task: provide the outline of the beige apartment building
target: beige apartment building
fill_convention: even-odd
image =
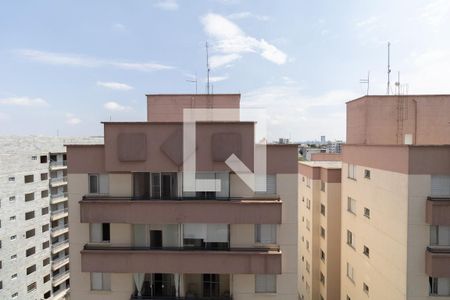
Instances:
[[[347,103],[347,143],[343,148],[342,170],[341,299],[348,300],[374,299],[401,300],[450,299],[450,96],[440,95],[410,96],[366,96]]]
[[[340,299],[340,269],[341,205],[341,161],[304,161],[299,163],[299,185],[300,189],[299,202],[299,247],[301,260],[299,273],[301,290],[300,295],[300,300],[335,300]],[[325,158],[332,159],[331,155]]]
[[[205,121],[196,123],[196,178],[220,180],[220,185],[213,190],[186,191],[183,185],[183,129],[182,116],[183,108],[239,108],[240,95],[148,95],[148,122],[104,122],[104,145],[67,145],[68,173],[70,244],[71,299],[121,299],[232,299],[236,300],[259,299],[297,300],[299,296],[298,275],[298,184],[297,145],[267,145],[267,164],[266,191],[254,193],[224,162],[233,153],[252,171],[254,166],[255,122],[227,121]]]

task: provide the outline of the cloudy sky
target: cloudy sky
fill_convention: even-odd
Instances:
[[[288,137],[295,141],[317,139],[323,134],[330,139],[345,139],[345,102],[365,94],[366,86],[359,82],[370,71],[370,94],[386,93],[386,63],[387,41],[391,42],[391,66],[394,83],[400,70],[402,89],[410,94],[425,93],[450,93],[450,0],[315,1],[231,0],[143,0],[125,1],[103,0],[93,1],[43,0],[39,1],[2,1],[0,5],[0,134],[43,135],[102,135],[101,120],[146,120],[146,93],[195,93],[195,84],[189,81],[197,78],[199,92],[205,92],[205,40],[210,46],[211,79],[215,93],[242,93],[242,107],[266,107],[270,114],[269,138]]]

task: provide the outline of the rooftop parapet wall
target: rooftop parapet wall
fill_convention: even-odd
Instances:
[[[443,145],[450,144],[450,95],[409,95],[405,96],[366,96],[347,102],[347,144],[399,145],[404,144],[427,145]]]
[[[240,94],[186,94],[184,95],[147,95],[147,118],[148,122],[183,122],[183,109],[188,108],[215,108],[240,109]],[[235,121],[239,121],[239,112],[236,112]]]

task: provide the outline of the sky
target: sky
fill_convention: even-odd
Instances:
[[[211,79],[214,93],[242,93],[241,106],[266,108],[269,116],[268,137],[270,141],[282,137],[295,141],[316,140],[325,134],[328,140],[345,139],[345,102],[365,95],[367,86],[359,82],[370,74],[370,94],[386,94],[387,42],[391,43],[392,93],[399,73],[402,93],[415,94],[431,93],[440,94],[450,93],[450,1],[446,0],[311,1],[235,0],[139,0],[127,1],[105,0],[70,0],[13,1],[6,0],[0,2],[0,135],[53,135],[68,136],[103,135],[102,121],[146,121],[146,93],[195,93],[195,84],[191,81],[197,78],[199,94],[205,92],[206,65],[205,42],[209,44]]]

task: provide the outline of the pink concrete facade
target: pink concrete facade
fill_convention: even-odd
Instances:
[[[147,104],[148,108],[147,115],[147,120],[150,122],[183,122],[183,109],[188,108],[221,108],[240,109],[240,94],[210,94],[168,95],[164,95],[147,95]],[[239,121],[239,113],[237,113],[235,121]]]
[[[359,144],[382,145],[391,144],[398,145],[405,144],[406,135],[410,135],[412,144],[419,145],[441,145],[450,144],[450,117],[448,113],[450,110],[450,95],[408,95],[406,96],[366,96],[354,100],[347,103],[347,143],[352,144]]]
[[[426,252],[426,268],[425,272],[432,277],[441,277],[446,278],[450,277],[450,250],[447,249],[447,251],[443,252],[428,250]]]
[[[255,251],[181,251],[157,250],[82,250],[82,265],[81,267],[83,272],[100,272],[123,273],[135,272],[160,273],[204,273],[227,274],[281,274],[281,252]]]
[[[274,199],[265,199],[218,201],[199,200],[181,201],[162,200],[162,201],[151,200],[136,201],[138,200],[100,199],[94,200],[84,200],[80,201],[81,216],[81,223],[113,223],[146,224],[151,220],[152,224],[204,223],[245,224],[280,224],[282,220],[282,201]]]
[[[342,155],[339,153],[312,153],[311,156],[311,161],[341,161],[342,159]]]
[[[426,204],[426,222],[431,225],[446,226],[450,226],[450,198],[433,198],[429,197]]]

